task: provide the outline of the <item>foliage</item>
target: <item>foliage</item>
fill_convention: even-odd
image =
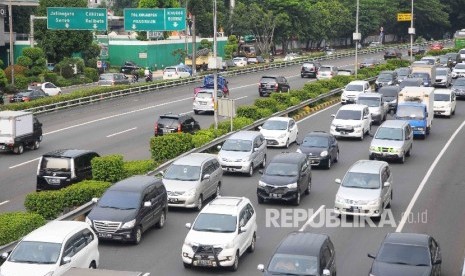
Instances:
[[[51,82],[55,84],[56,84],[58,77],[59,76],[55,73],[50,72],[46,72],[45,74],[44,72],[43,78],[44,76],[44,81],[47,82]]]
[[[117,154],[111,155],[96,157],[91,160],[93,179],[99,181],[107,181],[113,183],[121,180],[125,177],[123,157],[124,156]]]
[[[5,70],[0,69],[0,89],[1,89],[5,88],[8,83],[8,80],[4,71]]]
[[[268,109],[272,111],[273,113],[278,111],[278,103],[276,99],[272,98],[260,98],[255,100],[254,105],[258,107],[260,109]]]
[[[84,73],[85,77],[93,81],[94,82],[98,81],[99,77],[98,70],[93,68],[87,67],[84,68]]]
[[[224,46],[225,58],[226,59],[232,59],[233,57],[233,53],[237,52],[238,48],[238,40],[236,36],[234,35],[230,35],[228,38],[227,44]]]
[[[29,78],[23,75],[20,74],[16,75],[15,73],[15,86],[19,89],[25,89],[29,86],[28,85],[30,82]]]
[[[242,129],[247,126],[253,123],[255,121],[251,119],[244,117],[235,117],[233,120],[233,131]],[[218,123],[218,129],[228,132],[231,130],[231,125],[230,120],[226,120]],[[215,126],[213,125],[209,128],[213,128]]]
[[[199,51],[201,49],[210,49],[210,51],[213,47],[213,42],[210,42],[210,41],[206,39],[203,39],[200,41],[200,45],[198,47]]]
[[[166,134],[162,136],[158,136],[150,138],[150,149],[153,160],[158,163],[161,163],[176,157],[185,152],[192,149],[194,146],[192,142],[192,135],[187,133],[175,133],[171,134]]]
[[[93,42],[90,46],[83,51],[82,54],[84,62],[84,65],[87,67],[96,68],[97,66],[97,59],[100,54],[100,47],[97,43]]]
[[[27,69],[26,67],[16,64],[13,67],[14,73],[16,78],[17,75],[25,75],[25,73]],[[11,75],[12,67],[10,64],[4,71],[7,78],[9,83],[11,83]]]
[[[4,245],[19,239],[29,233],[33,230],[40,227],[40,226],[45,225],[46,221],[43,217],[38,214],[31,213],[27,212],[12,212],[8,213],[4,213],[0,214],[0,246]]]
[[[237,112],[236,113],[238,117],[244,117],[249,118],[255,121],[259,119],[260,119],[260,115],[258,112],[259,108],[257,106],[251,105],[242,105],[237,108]]]
[[[125,177],[129,177],[135,175],[140,175],[145,174],[155,169],[157,165],[153,160],[135,160],[133,161],[125,161],[123,165],[124,170],[125,174]]]
[[[174,50],[171,54],[175,57],[177,57],[177,59],[176,59],[179,63],[184,62],[187,55],[187,53],[185,49],[178,49]]]

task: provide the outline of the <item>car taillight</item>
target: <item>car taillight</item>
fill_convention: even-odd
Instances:
[[[178,133],[181,133],[182,131],[182,129],[181,124],[178,124],[178,128],[177,129]]]
[[[155,123],[154,131],[155,135],[158,133],[158,123]]]
[[[278,91],[278,84],[275,84],[275,91]]]
[[[25,103],[26,102],[30,101],[30,98],[28,97],[22,97],[22,99]]]

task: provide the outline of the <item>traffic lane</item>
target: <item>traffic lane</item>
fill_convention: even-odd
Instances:
[[[463,229],[465,229],[465,216],[463,210],[463,200],[465,197],[465,172],[460,169],[463,162],[463,150],[465,147],[465,141],[460,137],[464,137],[465,133],[463,128],[450,145],[448,149],[439,161],[431,176],[426,183],[418,199],[414,204],[411,215],[408,218],[409,223],[401,230],[404,232],[425,233],[434,237],[440,245],[442,254],[442,275],[461,275],[462,267],[464,262],[465,242],[465,235],[463,235]]]

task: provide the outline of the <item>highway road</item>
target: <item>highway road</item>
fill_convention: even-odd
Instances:
[[[439,242],[442,248],[443,264],[443,275],[458,275],[462,265],[465,240],[462,235],[464,216],[459,205],[463,200],[464,173],[457,169],[463,150],[464,130],[460,128],[465,118],[465,104],[459,101],[455,116],[450,119],[438,118],[434,120],[431,135],[425,140],[415,140],[412,155],[404,164],[392,163],[394,197],[391,211],[394,219],[391,224],[379,222],[373,226],[357,227],[354,221],[343,226],[324,223],[318,224],[321,215],[332,208],[337,187],[333,179],[342,177],[351,164],[358,160],[368,158],[369,136],[364,141],[340,140],[340,162],[328,170],[314,169],[311,195],[303,198],[300,207],[276,203],[258,204],[256,200],[256,186],[260,176],[257,172],[253,177],[229,174],[224,176],[222,194],[249,197],[257,210],[258,234],[256,252],[242,256],[236,275],[261,275],[256,269],[257,264],[267,262],[276,246],[288,232],[300,230],[329,234],[335,245],[338,274],[350,276],[367,275],[371,261],[366,254],[376,252],[385,234],[396,231],[424,232],[433,235]],[[0,189],[0,212],[21,209],[24,195],[35,189],[35,173],[37,162],[33,161],[43,153],[58,148],[87,148],[97,150],[100,154],[122,153],[127,160],[149,158],[148,141],[152,135],[154,122],[159,115],[168,111],[191,112],[193,85],[190,85],[96,104],[40,116],[46,134],[41,148],[37,151],[26,152],[22,155],[2,154],[0,160]],[[122,270],[146,271],[156,275],[226,275],[232,273],[216,269],[183,269],[180,256],[181,247],[188,230],[184,226],[186,222],[192,222],[198,212],[188,210],[170,209],[167,223],[163,229],[146,232],[138,246],[108,242],[101,242],[100,247],[102,268]],[[277,71],[230,78],[233,97],[238,98],[240,104],[248,104],[258,97],[257,84],[260,75],[277,73]],[[338,104],[299,122],[300,138],[307,132],[313,130],[329,130],[331,115],[337,111]],[[291,225],[272,225],[267,212],[296,212],[292,210],[308,214],[306,218],[286,217],[283,221]],[[292,88],[299,88],[308,80],[298,77],[299,66],[281,69],[280,73],[289,78]],[[196,115],[202,126],[206,127],[214,121],[211,115]],[[402,214],[408,209],[412,211],[406,224],[401,224]],[[330,62],[336,65],[352,64],[352,58]],[[283,149],[268,149],[268,158],[280,153]],[[314,219],[308,220],[314,212],[318,212]],[[288,151],[295,151],[295,144]],[[451,137],[456,138],[448,142]]]

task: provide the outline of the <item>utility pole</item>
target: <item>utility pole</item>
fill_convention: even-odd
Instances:
[[[192,52],[192,75],[195,76],[196,74],[196,40],[195,21],[195,16],[196,15],[192,14]]]
[[[415,33],[415,29],[413,24],[414,24],[413,20],[414,14],[413,3],[414,1],[412,0],[411,3],[411,25],[409,29],[408,28],[408,32],[410,36],[410,61],[413,62],[413,37]]]
[[[215,67],[214,70],[214,90],[213,94],[214,104],[214,121],[215,129],[219,128],[218,127],[218,95],[217,91],[218,87],[218,72],[217,57],[217,0],[213,0],[213,25],[214,29],[213,46],[213,55]]]
[[[10,0],[9,3],[8,7],[9,19],[9,39],[10,41],[9,48],[11,71],[11,83],[13,86],[15,82],[14,75],[14,42],[13,25],[12,4],[12,0]]]
[[[359,32],[359,0],[357,0],[356,3],[356,29],[354,34],[353,32],[353,39],[355,42],[355,77],[357,77],[358,71],[358,46],[361,39],[361,35]]]

